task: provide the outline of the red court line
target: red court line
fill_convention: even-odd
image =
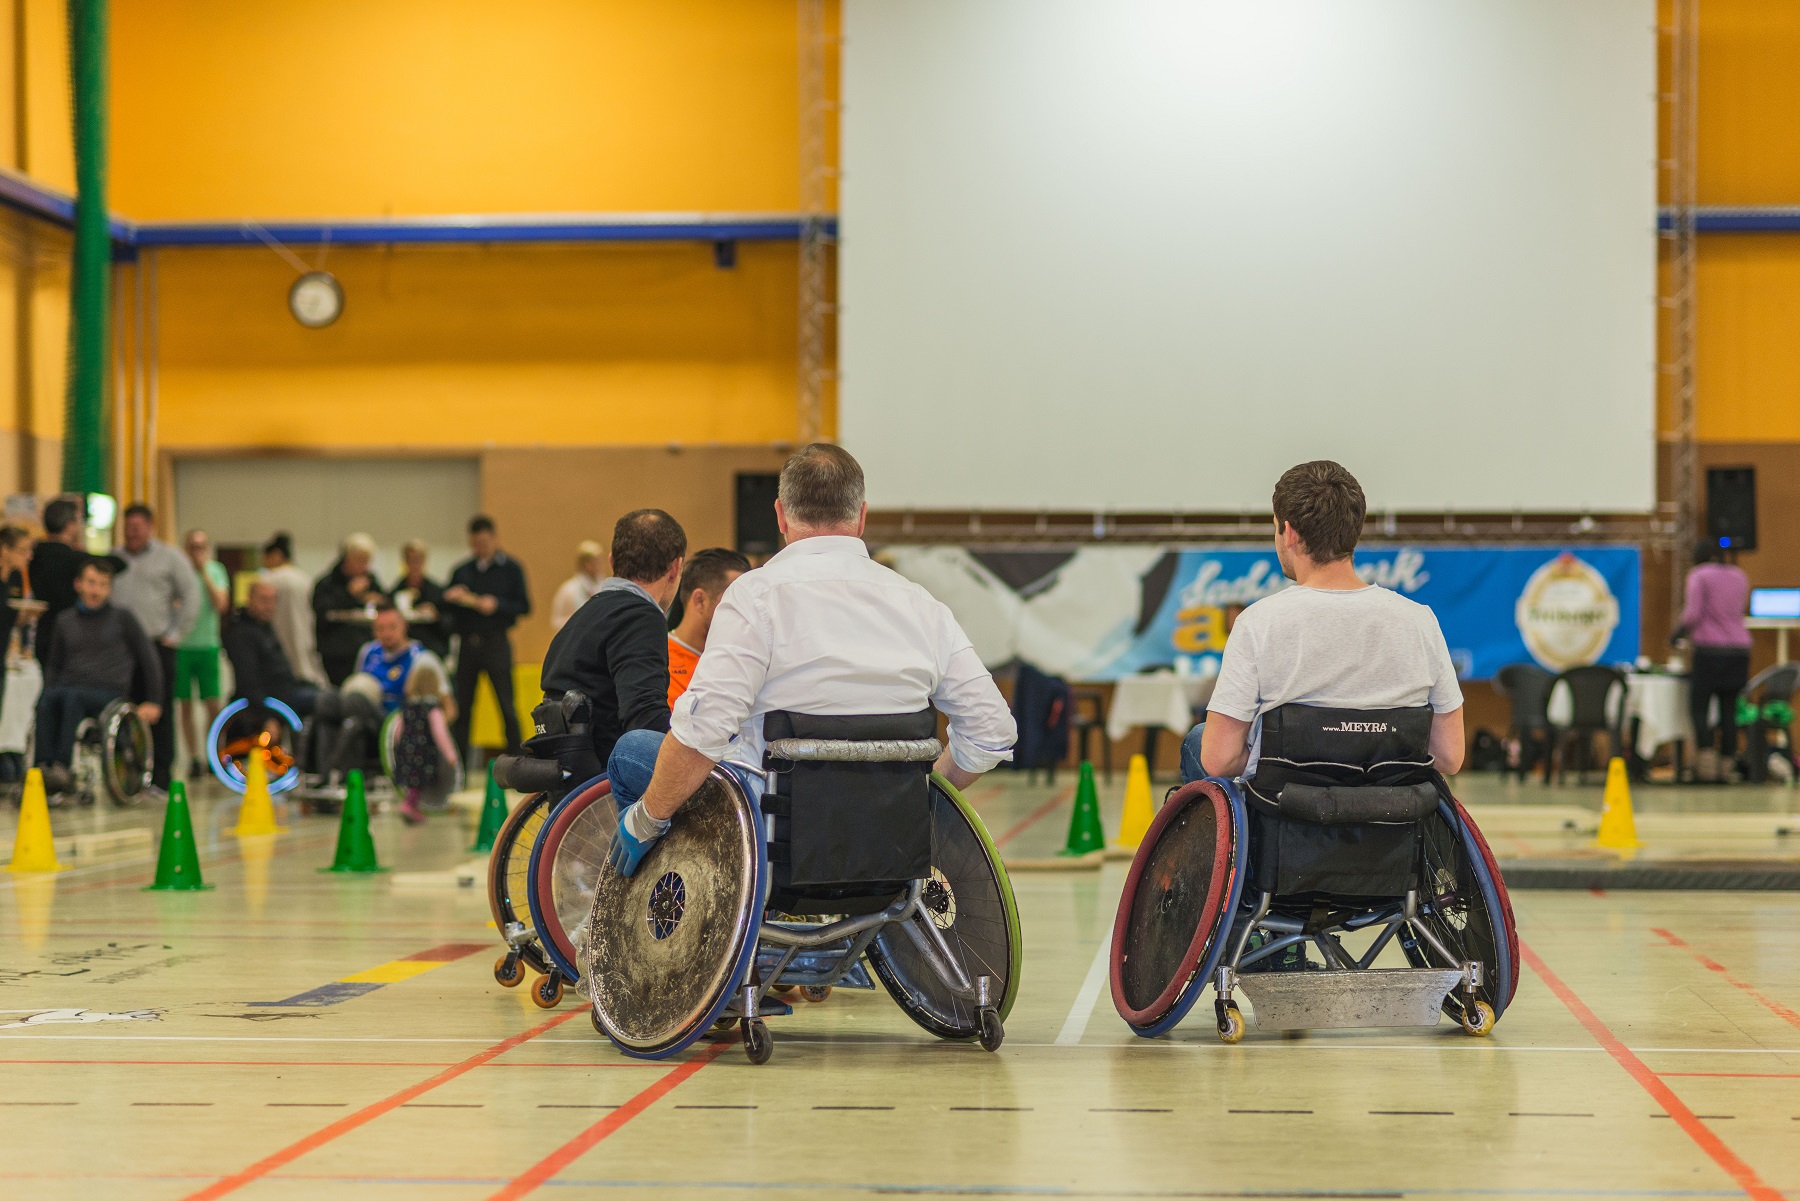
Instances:
[[[187,1196],[183,1201],[209,1201],[229,1194],[306,1154],[497,1057],[535,1037],[586,1012],[584,1006],[552,1018],[522,1033],[513,1036],[423,1081],[364,1108],[314,1132],[262,1159],[241,1171]]]
[[[1520,940],[1522,958],[1607,1052],[1664,1110],[1691,1139],[1755,1201],[1785,1201],[1783,1194],[1767,1184],[1685,1105],[1669,1086],[1634,1053],[1615,1037],[1610,1030],[1592,1011],[1545,963],[1528,944]]]
[[[1789,1008],[1765,996],[1749,984],[1734,978],[1724,966],[1701,953],[1668,930],[1661,928],[1651,928],[1653,932],[1670,945],[1687,951],[1707,970],[1720,974],[1730,984],[1747,993],[1779,1017],[1800,1029],[1800,1014]]]
[[[1058,793],[1028,816],[994,840],[995,849],[1003,847],[1013,838],[1049,814],[1073,796],[1075,785],[1071,785]]]
[[[608,1115],[528,1169],[490,1197],[488,1201],[514,1201],[534,1191],[599,1143],[608,1137],[737,1043],[732,1039],[711,1044],[669,1072]]]
[[[488,943],[463,942],[445,944],[400,957],[397,962],[411,961],[434,962],[451,962],[488,949],[494,944]]]

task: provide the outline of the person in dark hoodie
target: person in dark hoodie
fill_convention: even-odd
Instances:
[[[162,692],[161,659],[138,620],[128,610],[110,604],[116,561],[95,556],[84,563],[75,580],[76,604],[59,614],[49,635],[49,650],[45,662],[45,684],[37,706],[37,764],[44,769],[46,791],[66,794],[72,787],[69,765],[77,727],[83,719],[96,716],[112,701],[129,698],[136,704],[138,714],[146,724],[154,724],[162,714],[155,700]]]
[[[354,670],[358,652],[370,638],[373,606],[387,599],[371,567],[376,545],[368,535],[358,533],[346,538],[339,560],[316,582],[312,595],[317,651],[330,685],[339,688]]]
[[[40,663],[47,662],[51,632],[58,615],[76,603],[75,578],[89,559],[84,548],[85,535],[79,501],[64,497],[50,501],[44,508],[43,517],[46,537],[35,544],[28,572],[32,595],[47,606],[39,618],[36,634],[35,651]]]

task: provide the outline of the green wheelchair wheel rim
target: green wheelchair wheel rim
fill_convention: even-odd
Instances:
[[[378,736],[379,758],[384,775],[391,781],[395,777],[394,756],[394,749],[401,713],[397,710],[386,716],[381,725]]]
[[[1001,855],[983,821],[961,792],[940,774],[933,772],[931,779],[955,804],[979,839],[988,856],[1000,887],[1001,901],[1007,926],[1010,949],[1007,987],[998,1011],[1003,1021],[1009,1016],[1018,994],[1023,960],[1022,934],[1014,891]]]

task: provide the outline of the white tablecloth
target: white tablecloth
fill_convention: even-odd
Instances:
[[[1660,673],[1627,674],[1623,698],[1617,688],[1608,696],[1607,713],[1609,721],[1619,721],[1619,704],[1624,704],[1623,724],[1628,727],[1634,717],[1640,722],[1636,750],[1641,757],[1648,759],[1664,744],[1681,738],[1692,746],[1694,735],[1689,717],[1687,677]],[[1547,711],[1552,726],[1564,726],[1570,721],[1572,702],[1567,686],[1559,683],[1552,691]]]
[[[1122,739],[1135,727],[1163,727],[1183,736],[1194,725],[1193,710],[1209,701],[1217,680],[1216,676],[1182,676],[1170,671],[1126,677],[1117,681],[1107,720],[1107,735],[1115,741]]]

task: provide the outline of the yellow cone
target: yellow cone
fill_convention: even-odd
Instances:
[[[1115,846],[1122,850],[1135,852],[1149,828],[1154,817],[1154,804],[1150,777],[1146,758],[1142,754],[1132,755],[1129,765],[1119,835]]]
[[[278,833],[284,830],[276,824],[268,783],[265,751],[256,747],[245,759],[246,789],[240,811],[239,822],[232,832],[239,836],[257,836]]]
[[[1596,845],[1602,848],[1614,850],[1633,850],[1641,846],[1636,834],[1632,803],[1624,760],[1614,756],[1609,764],[1603,802],[1603,807]]]
[[[65,870],[56,858],[45,790],[41,770],[32,768],[26,778],[10,870],[17,872],[40,872]]]

